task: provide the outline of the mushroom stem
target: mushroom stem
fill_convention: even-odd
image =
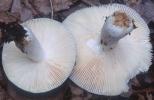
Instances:
[[[135,28],[135,26],[132,19],[123,12],[116,11],[115,13],[114,11],[114,14],[106,18],[106,20],[101,31],[101,43],[104,49],[108,49],[107,50],[115,48],[119,41],[121,39],[127,35],[131,33],[130,32]]]
[[[34,61],[39,62],[43,60],[44,58],[44,51],[41,45],[37,39],[34,35],[32,31],[24,26],[24,28],[27,32],[26,33],[27,36],[23,38],[19,41],[15,41],[16,45],[22,52],[26,54],[27,57]]]
[[[32,60],[35,61],[40,61],[44,59],[44,53],[42,48],[39,42],[34,35],[32,31],[25,26],[20,25],[18,22],[14,22],[6,23],[0,22],[0,43],[2,46],[4,42],[5,43],[13,41],[15,42],[16,46]]]

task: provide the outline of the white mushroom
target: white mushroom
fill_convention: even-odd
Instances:
[[[92,93],[102,95],[119,95],[120,93],[128,91],[129,88],[127,84],[129,80],[141,72],[146,72],[151,64],[152,53],[151,55],[151,45],[149,41],[149,31],[148,27],[145,22],[136,11],[124,5],[116,4],[110,4],[108,5],[104,5],[100,7],[93,7],[87,8],[77,11],[66,18],[63,23],[70,31],[74,35],[77,42],[77,59],[76,64],[70,77],[70,79],[80,87]]]
[[[2,57],[2,61],[3,67],[5,74],[9,81],[19,88],[25,91],[32,93],[42,93],[47,92],[56,88],[63,84],[64,82],[69,76],[73,68],[75,62],[75,58],[76,52],[75,43],[72,34],[69,34],[62,24],[56,21],[50,19],[44,18],[40,18],[38,19],[33,19],[26,22],[22,24],[22,26],[26,32],[25,31],[26,36],[25,37],[21,39],[15,40],[15,42],[5,43],[3,48]],[[16,31],[15,29],[11,28],[9,28],[13,30],[11,31]],[[9,27],[13,27],[15,26],[11,26]],[[14,33],[10,33],[8,34],[12,34]]]

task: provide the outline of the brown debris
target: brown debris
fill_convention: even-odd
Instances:
[[[20,40],[15,41],[16,46],[23,52],[25,53],[24,50],[26,48],[23,48],[27,45],[28,45],[29,40],[28,42],[25,38],[21,38]]]
[[[122,27],[129,27],[130,21],[130,20],[126,14],[122,12],[116,11],[118,12],[115,12],[113,16],[115,17],[114,25]]]

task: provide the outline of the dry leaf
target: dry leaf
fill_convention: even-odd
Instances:
[[[55,12],[57,11],[64,10],[64,9],[69,9],[70,7],[74,3],[72,2],[73,0],[72,1],[71,0],[52,0],[53,6]],[[74,0],[74,1],[76,1]]]
[[[0,22],[6,22],[4,23],[14,22],[20,19],[19,15],[15,13],[4,12],[0,12]]]
[[[73,95],[78,96],[83,95],[84,91],[78,87],[71,85],[69,85],[72,93]]]
[[[12,100],[14,99],[10,97],[4,89],[0,86],[0,100]]]
[[[89,6],[93,6],[100,5],[100,0],[82,0],[82,2]],[[103,1],[104,1],[105,0],[103,0]]]
[[[0,11],[8,11],[9,10],[11,6],[12,0],[0,0]]]
[[[33,14],[31,10],[31,9],[28,8],[22,4],[21,5],[21,0],[13,0],[11,11],[13,13],[19,13],[21,20],[21,21],[25,21],[29,19],[32,19],[33,18]]]
[[[39,96],[38,94],[37,96],[31,95],[26,95],[28,94],[25,95],[23,91],[22,94],[19,90],[18,92],[17,89],[14,89],[16,88],[9,85],[7,89],[8,93],[10,96],[11,97],[15,100],[63,100],[62,97],[63,99],[65,89],[64,89],[60,91],[55,94],[51,94],[50,96],[50,94],[41,96],[42,95]]]
[[[138,100],[145,100],[144,96],[140,94],[138,94]]]
[[[84,100],[80,97],[75,97],[70,100]]]
[[[146,93],[147,100],[153,100],[152,94],[150,94]]]
[[[136,88],[141,87],[141,85],[138,79],[136,78],[138,77],[134,77],[129,83],[129,86],[132,87],[132,86]]]
[[[52,9],[51,8],[50,1],[48,0],[31,0],[31,2],[37,11],[41,14],[45,15],[49,15],[50,14]]]
[[[154,9],[153,11],[154,7],[154,2],[153,2],[150,0],[145,0],[147,1],[141,0],[124,0],[126,4],[127,5],[136,10],[144,19],[148,24],[150,21],[154,21]]]
[[[84,100],[90,100],[92,98],[92,94],[88,93],[86,97],[84,97]]]

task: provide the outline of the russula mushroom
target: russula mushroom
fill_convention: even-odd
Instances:
[[[44,18],[37,18],[39,19],[34,19],[27,21],[20,25],[19,24],[15,24],[13,23],[4,25],[2,29],[4,42],[10,42],[8,43],[4,43],[2,55],[2,59],[3,69],[5,74],[9,81],[15,85],[15,86],[24,91],[37,94],[38,93],[45,93],[57,88],[64,83],[64,82],[69,76],[73,68],[75,61],[76,50],[75,46],[75,42],[73,38],[72,34],[68,33],[68,32],[61,23],[58,22],[50,19]]]
[[[146,72],[151,64],[151,60],[152,56],[151,51],[152,47],[149,41],[149,30],[147,25],[137,12],[130,8],[124,5],[118,4],[110,4],[108,5],[104,5],[100,7],[92,7],[79,10],[75,12],[66,18],[63,23],[75,37],[77,46],[77,59],[76,64],[70,77],[71,80],[80,87],[89,92],[100,95],[118,95],[129,90],[128,84],[129,80],[141,72]]]

